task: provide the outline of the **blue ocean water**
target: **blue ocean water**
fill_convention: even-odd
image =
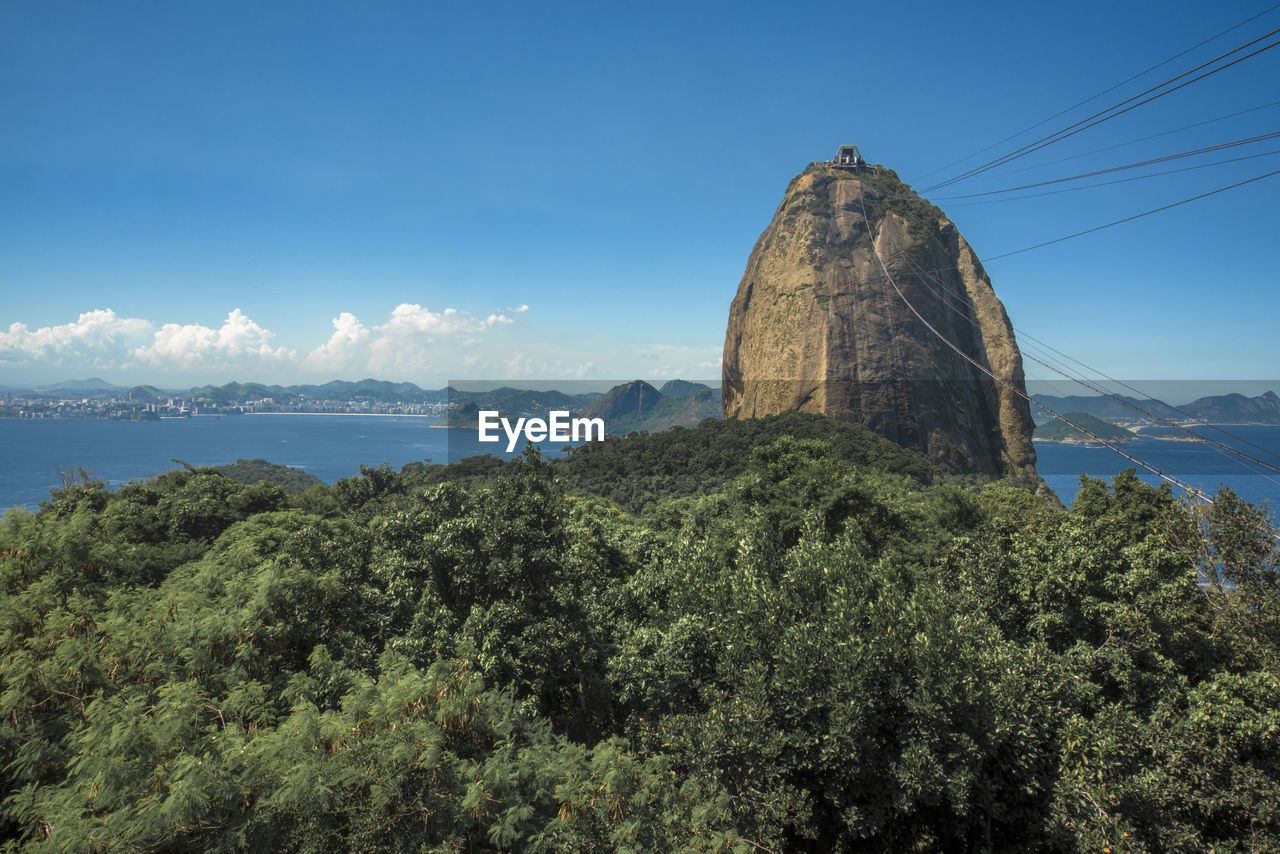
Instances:
[[[1280,507],[1280,474],[1255,463],[1243,463],[1233,455],[1205,443],[1142,438],[1119,445],[1123,450],[1186,483],[1211,494],[1225,484],[1245,500],[1260,505],[1267,501],[1274,507]],[[1077,494],[1079,474],[1108,479],[1125,468],[1136,468],[1142,481],[1153,484],[1163,482],[1158,476],[1142,469],[1110,449],[1100,445],[1076,445],[1036,442],[1037,471],[1068,506]],[[1194,428],[1194,432],[1241,451],[1258,460],[1280,468],[1280,426],[1248,425],[1224,425],[1219,429],[1207,426]]]
[[[433,428],[428,417],[264,414],[233,417],[198,417],[147,422],[124,422],[97,420],[28,420],[0,419],[0,509],[22,504],[34,509],[60,482],[58,472],[80,466],[111,485],[147,478],[177,467],[171,457],[196,465],[227,465],[238,459],[260,458],[302,469],[327,483],[358,474],[360,466],[387,463],[397,469],[410,462],[428,460],[439,463],[483,453],[509,458],[504,442],[481,445],[472,431]]]
[[[24,421],[0,418],[0,509],[25,504],[32,508],[59,484],[58,471],[81,466],[112,485],[152,476],[174,467],[171,457],[196,465],[217,465],[255,457],[300,468],[328,483],[357,474],[361,464],[399,466],[416,461],[443,462],[486,452],[506,457],[505,443],[481,445],[471,431],[432,428],[429,419],[409,417],[263,414],[237,417],[180,419],[138,423],[83,420]],[[1263,469],[1254,474],[1210,445],[1142,438],[1120,447],[1195,487],[1213,492],[1223,483],[1252,503],[1280,506],[1280,474]],[[1106,447],[1036,443],[1039,473],[1067,504],[1074,500],[1080,473],[1107,479],[1132,464]],[[1204,428],[1205,434],[1280,467],[1280,426],[1230,426],[1234,439]],[[1157,476],[1140,470],[1138,475],[1146,482],[1159,483]]]

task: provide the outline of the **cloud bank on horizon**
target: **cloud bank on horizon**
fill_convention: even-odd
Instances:
[[[440,382],[450,378],[589,378],[609,369],[611,359],[598,362],[587,354],[537,347],[537,337],[505,335],[530,308],[524,303],[481,316],[449,306],[437,312],[416,303],[400,303],[381,324],[367,325],[350,311],[333,318],[328,339],[311,347],[286,347],[275,342],[276,334],[235,307],[216,328],[198,323],[157,322],[144,318],[122,316],[109,307],[83,312],[73,321],[33,329],[19,321],[0,333],[0,378],[9,383],[30,383],[92,372],[125,381],[179,384],[186,382],[224,382],[236,376],[271,380],[382,378]],[[719,361],[706,347],[654,347],[647,373],[653,378],[717,374]]]
[[[161,374],[256,371],[271,374],[310,373],[327,375],[432,373],[439,362],[480,343],[482,334],[496,326],[513,324],[511,317],[495,311],[483,319],[451,307],[436,312],[417,304],[403,303],[395,307],[385,323],[368,327],[349,311],[332,320],[333,331],[327,342],[305,351],[272,344],[275,334],[235,307],[218,327],[170,322],[159,325],[145,318],[122,317],[109,307],[81,313],[75,321],[33,329],[20,322],[12,323],[7,332],[0,332],[0,365],[6,369],[138,372]]]

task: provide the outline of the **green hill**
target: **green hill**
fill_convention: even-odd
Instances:
[[[752,449],[784,437],[825,442],[837,459],[848,464],[892,472],[922,484],[933,484],[949,478],[927,459],[875,434],[866,427],[795,410],[762,419],[705,419],[694,428],[678,426],[665,431],[608,436],[605,441],[587,443],[574,448],[567,456],[549,458],[549,463],[573,493],[606,498],[633,512],[640,512],[668,498],[707,494],[742,473],[750,461]],[[465,459],[451,464],[412,463],[404,468],[405,475],[423,476],[436,483],[451,482],[474,486],[516,470],[521,462],[486,456]]]
[[[471,391],[451,389],[447,400],[452,406],[472,402],[480,409],[500,411],[503,417],[513,417],[532,416],[545,418],[551,410],[566,410],[576,414],[585,409],[601,395],[595,392],[575,394],[554,390],[536,390],[502,387],[488,391]]]
[[[719,392],[698,384],[672,380],[662,387],[671,394],[660,392],[644,381],[636,380],[616,386],[595,400],[584,412],[585,417],[603,419],[609,435],[623,435],[637,431],[657,432],[679,426],[692,427],[707,418],[719,418],[721,414]]]
[[[701,391],[712,389],[705,384],[692,382],[680,379],[673,379],[662,385],[658,390],[660,394],[666,397],[684,397],[693,395]]]
[[[607,422],[607,427],[615,434],[623,434],[636,431],[658,432],[677,426],[693,426],[708,418],[721,418],[721,404],[718,391],[705,389],[686,396],[661,397],[652,402],[647,411],[630,413]]]
[[[1208,422],[1219,423],[1280,424],[1280,398],[1272,390],[1252,398],[1237,393],[1225,395],[1204,397],[1183,406],[1182,410],[1189,415]]]
[[[608,432],[616,435],[627,431],[618,426],[623,419],[641,419],[648,415],[663,398],[653,386],[642,380],[635,380],[614,387],[598,398],[584,411],[584,418],[603,418]]]
[[[478,414],[481,407],[473,401],[468,400],[452,408],[442,417],[432,423],[432,427],[478,430]]]
[[[1137,434],[1124,428],[1114,425],[1088,413],[1072,412],[1063,414],[1066,419],[1096,437],[1109,441],[1125,441],[1137,438]],[[1036,427],[1033,437],[1038,440],[1070,443],[1092,441],[1091,437],[1084,434],[1058,419],[1054,419]]]
[[[212,467],[214,469],[237,483],[252,484],[263,482],[279,486],[291,494],[299,494],[324,483],[316,476],[297,468],[269,462],[263,459],[244,460],[238,458],[235,463]]]
[[[171,393],[167,393],[151,385],[139,385],[129,389],[127,393],[136,402],[156,401],[169,398],[175,396]]]

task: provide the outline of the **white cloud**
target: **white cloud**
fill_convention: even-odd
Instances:
[[[367,365],[368,370],[375,372],[418,372],[443,369],[451,358],[449,350],[438,345],[438,339],[456,335],[473,336],[492,325],[450,307],[437,314],[417,304],[401,304],[393,310],[387,323],[374,327]]]
[[[36,361],[50,366],[109,367],[127,360],[132,350],[152,328],[152,324],[144,319],[118,317],[112,309],[99,309],[80,314],[78,321],[31,330],[26,324],[15,322],[10,325],[8,332],[0,332],[0,363],[24,364]]]
[[[131,379],[155,383],[165,374],[171,383],[189,380],[209,381],[238,374],[294,379],[299,372],[328,379],[358,375],[433,378],[452,375],[459,367],[500,373],[504,360],[490,348],[505,341],[504,351],[517,342],[511,331],[528,306],[524,304],[480,316],[453,307],[434,311],[419,304],[403,303],[391,310],[384,323],[366,325],[351,311],[333,317],[326,337],[302,335],[308,347],[298,350],[280,345],[274,332],[236,308],[228,313],[219,326],[121,317],[108,308],[85,312],[74,322],[33,329],[17,321],[0,333],[0,370],[21,370],[23,377],[55,368],[68,373],[92,368],[129,374]],[[544,346],[520,347],[535,356],[517,358],[511,368],[526,376],[549,370]]]
[[[397,337],[405,335],[424,335],[428,336],[481,331],[485,328],[485,323],[477,320],[469,314],[452,308],[445,308],[441,313],[436,313],[416,304],[401,304],[394,309],[387,323],[376,328],[385,337]]]
[[[405,375],[446,372],[462,358],[467,366],[476,364],[479,359],[462,357],[457,348],[474,347],[483,343],[482,334],[499,325],[509,325],[515,322],[505,315],[495,313],[481,320],[467,312],[448,307],[437,313],[417,304],[404,303],[394,308],[385,324],[365,327],[353,314],[345,312],[333,320],[334,332],[325,344],[312,350],[305,358],[305,366],[318,371]]]
[[[313,350],[306,357],[306,364],[320,370],[341,370],[366,365],[368,361],[368,346],[373,333],[366,327],[351,312],[344,312],[332,321],[334,331],[327,343]]]
[[[175,323],[165,323],[155,334],[152,344],[137,349],[133,354],[138,361],[162,368],[184,368],[237,367],[253,364],[286,362],[292,359],[294,353],[284,348],[272,348],[269,342],[274,334],[247,317],[238,308],[230,312],[220,328],[215,329],[197,324],[182,325]]]

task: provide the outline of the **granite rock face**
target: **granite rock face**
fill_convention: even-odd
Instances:
[[[1033,425],[1027,402],[1012,390],[1025,391],[1021,356],[1008,318],[976,254],[945,215],[902,183],[894,172],[872,164],[856,169],[816,162],[791,182],[772,220],[755,245],[730,310],[723,357],[723,416],[749,419],[797,409],[861,423],[899,444],[922,452],[949,470],[1000,476],[1036,476]]]
[[[662,399],[662,395],[648,383],[640,379],[614,387],[591,403],[582,415],[587,418],[602,418],[608,423],[613,420],[629,416],[641,415],[653,409]]]

